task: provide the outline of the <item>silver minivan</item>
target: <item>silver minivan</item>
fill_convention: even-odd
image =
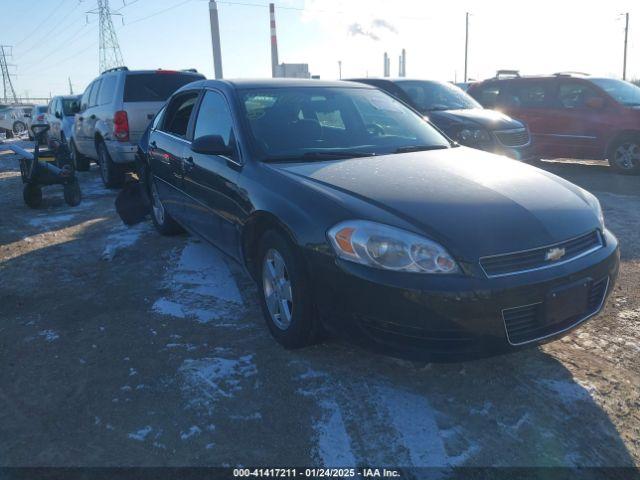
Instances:
[[[141,70],[133,71],[125,67],[118,67],[104,72],[90,83],[82,95],[80,102],[80,111],[76,114],[70,144],[72,159],[77,170],[87,170],[91,159],[99,164],[104,185],[111,188],[121,185],[125,172],[132,168],[139,139],[152,119],[170,95],[185,84],[206,78],[194,70]]]

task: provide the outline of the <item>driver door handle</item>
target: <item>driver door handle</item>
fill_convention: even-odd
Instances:
[[[185,172],[190,172],[188,171],[192,170],[195,165],[194,160],[192,156],[188,156],[190,157],[183,157],[183,167]]]

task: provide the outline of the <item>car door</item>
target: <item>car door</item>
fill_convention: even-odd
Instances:
[[[87,154],[90,146],[86,135],[86,131],[84,127],[85,119],[86,114],[89,108],[89,101],[93,88],[95,82],[92,82],[86,89],[83,94],[80,101],[80,111],[76,115],[74,125],[74,142],[79,152],[83,154]]]
[[[545,157],[556,157],[565,155],[567,150],[566,142],[564,138],[557,135],[558,123],[551,112],[554,105],[555,92],[557,86],[554,78],[544,78],[540,79],[516,79],[502,82],[502,86],[496,98],[496,109],[524,123],[528,127],[536,154]]]
[[[200,103],[193,128],[193,140],[208,135],[219,135],[227,146],[236,151],[231,157],[210,155],[195,152],[189,148],[185,153],[184,166],[184,182],[187,199],[185,215],[198,233],[229,255],[238,258],[240,223],[242,218],[241,193],[238,187],[238,180],[241,162],[234,135],[234,121],[229,104],[222,92],[206,89]]]
[[[51,138],[59,140],[61,132],[62,112],[61,98],[54,98],[49,116],[50,134]]]
[[[606,140],[606,135],[610,128],[609,123],[609,118],[606,113],[611,107],[606,97],[593,86],[581,79],[559,78],[555,104],[551,112],[556,126],[555,135],[561,136],[567,147],[566,156],[572,158],[601,158]]]
[[[173,97],[167,105],[162,115],[156,118],[156,126],[150,131],[148,152],[154,186],[157,190],[164,207],[172,217],[190,228],[184,217],[184,205],[186,201],[183,182],[183,159],[185,152],[189,147],[187,136],[193,110],[199,95],[199,90],[180,93]]]
[[[88,108],[83,114],[83,136],[86,143],[87,153],[91,158],[97,158],[97,154],[95,146],[95,136],[96,124],[98,120],[97,112],[98,108],[98,98],[100,90],[101,79],[99,79],[94,82],[88,101]]]

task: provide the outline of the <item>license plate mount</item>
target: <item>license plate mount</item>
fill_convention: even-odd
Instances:
[[[591,278],[587,278],[577,282],[559,287],[548,293],[546,300],[546,320],[548,324],[561,323],[571,318],[586,314],[588,306],[588,295],[590,287],[593,282]]]

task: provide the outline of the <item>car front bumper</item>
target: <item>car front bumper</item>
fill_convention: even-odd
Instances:
[[[324,324],[331,330],[342,332],[353,340],[400,355],[426,354],[430,356],[475,356],[508,351],[545,342],[563,335],[600,311],[617,278],[619,263],[618,241],[610,232],[604,231],[605,245],[595,252],[567,263],[535,271],[487,279],[476,266],[469,264],[470,275],[445,276],[413,274],[377,270],[349,262],[339,261],[316,269],[314,277],[317,305]],[[503,311],[533,305],[540,309],[539,316],[544,317],[549,293],[577,282],[587,282],[590,293],[598,284],[600,289],[594,293],[597,302],[578,316],[551,323],[546,318],[536,318],[536,328],[540,327],[531,339],[509,338],[507,325]]]

